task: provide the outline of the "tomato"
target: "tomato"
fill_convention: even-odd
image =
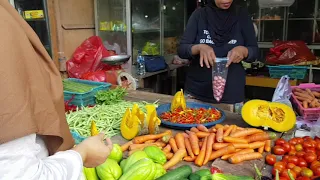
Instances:
[[[288,173],[289,170],[294,179],[296,179],[297,175],[295,172],[287,169],[286,169],[280,173],[280,176],[285,177],[289,179],[290,179],[290,177]]]
[[[317,158],[316,154],[308,152],[308,154],[307,152],[304,156],[304,160],[305,159],[307,163],[312,163],[312,162],[317,160]]]
[[[287,164],[286,168],[289,169],[293,169],[296,165],[292,163],[287,163]]]
[[[301,139],[303,139],[303,141],[310,140],[314,140],[309,136],[305,136]]]
[[[316,146],[316,142],[313,140],[307,140],[303,142],[303,147],[304,149],[309,148],[314,148]]]
[[[280,138],[275,141],[275,145],[279,145],[280,146],[284,144],[285,143],[287,143],[286,140],[285,140],[281,138]]]
[[[284,155],[283,157],[282,155],[282,160],[280,161],[287,162],[288,162],[289,155]]]
[[[304,151],[307,153],[311,153],[316,154],[316,152],[315,148],[306,148]]]
[[[297,180],[310,180],[310,178],[301,176],[296,179]]]
[[[307,162],[302,158],[298,158],[298,162],[297,166],[302,167],[307,167]]]
[[[298,176],[299,176],[302,170],[302,168],[298,166],[296,166],[291,170],[294,171],[297,175]]]
[[[280,175],[279,180],[291,180],[286,177],[281,176]]]
[[[296,153],[296,156],[299,157],[304,157],[305,154],[307,154],[303,151],[300,151]]]
[[[291,138],[293,139],[289,140],[289,142],[291,145],[295,145],[298,144],[298,140],[295,138]]]
[[[298,152],[302,151],[303,150],[303,146],[300,144],[296,144],[295,146],[295,150]]]
[[[308,177],[312,177],[313,175],[312,169],[311,171],[309,168],[304,168],[306,167],[302,168],[301,175],[302,176]]]
[[[315,176],[320,176],[320,165],[316,165],[318,166],[315,166],[312,168],[311,169],[313,172]]]
[[[316,145],[315,149],[316,147],[316,151],[317,149],[319,152],[320,148],[320,142],[317,142]]]
[[[290,156],[288,159],[288,163],[292,163],[296,165],[298,164],[298,159],[299,161],[298,157],[294,156]]]
[[[298,144],[302,144],[304,140],[302,139],[304,138],[299,137],[297,137],[293,139],[296,139]]]
[[[286,142],[281,145],[279,146],[284,147],[282,148],[286,151],[284,152],[289,152],[291,149],[291,147],[289,143]]]
[[[276,155],[284,155],[286,152],[283,147],[277,145],[273,147],[273,153]]]
[[[310,166],[310,169],[313,170],[314,168],[315,167],[319,165],[320,165],[320,162],[318,161],[313,161]]]
[[[290,156],[295,156],[296,155],[296,151],[294,150],[295,151],[291,151],[287,154]]]
[[[284,162],[276,162],[274,165],[274,169],[276,169],[280,172],[282,172],[286,167],[286,163]]]
[[[266,160],[267,164],[273,166],[276,162],[276,156],[271,154],[269,154],[266,156]]]

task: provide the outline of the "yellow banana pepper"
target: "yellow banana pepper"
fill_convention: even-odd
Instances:
[[[95,124],[94,120],[92,120],[91,125],[91,136],[94,136],[99,134],[99,132],[96,126],[96,122]]]

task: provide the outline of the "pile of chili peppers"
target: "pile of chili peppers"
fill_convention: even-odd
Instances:
[[[183,109],[179,108],[172,112],[165,112],[160,115],[160,119],[174,123],[185,124],[202,124],[212,122],[217,120],[221,118],[221,112],[216,109],[212,108],[213,109],[197,108],[188,108],[185,110],[181,110]]]

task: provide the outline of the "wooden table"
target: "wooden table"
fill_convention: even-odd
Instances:
[[[255,171],[252,164],[257,164],[258,168],[265,169],[265,164],[264,159],[245,162],[244,163],[235,165],[219,159],[217,159],[213,162],[209,162],[207,165],[200,168],[196,166],[192,163],[184,162],[179,163],[178,166],[185,165],[190,165],[194,171],[200,169],[206,168],[210,168],[211,164],[223,170],[223,172],[238,175],[255,176]],[[158,100],[159,104],[166,103],[170,103],[172,99],[172,96],[164,95],[153,93],[138,91],[130,91],[126,99],[130,101],[141,101],[141,100],[149,102],[154,102]],[[249,127],[242,119],[240,115],[225,111],[227,117],[223,124],[235,124],[241,127]],[[112,138],[114,143],[123,144],[127,141],[121,137],[121,134]],[[271,171],[269,167],[262,173],[267,176],[271,176]],[[160,127],[161,131],[168,129],[166,128]],[[179,131],[173,130],[174,133]]]
[[[280,79],[276,79],[268,77],[260,76],[246,76],[246,85],[249,86],[263,87],[270,88],[276,88],[278,83]],[[298,81],[296,80],[290,80],[290,85],[292,86],[296,86],[298,85]]]

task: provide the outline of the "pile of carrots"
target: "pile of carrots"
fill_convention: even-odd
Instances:
[[[250,160],[261,159],[263,158],[263,152],[270,152],[271,148],[271,140],[277,136],[273,133],[268,133],[256,128],[242,128],[235,125],[225,125],[217,124],[217,125],[209,129],[202,125],[192,128],[188,131],[178,133],[173,136],[172,132],[169,130],[157,135],[147,135],[135,137],[135,138],[122,146],[122,151],[128,151],[129,155],[138,150],[142,150],[148,146],[159,146],[166,155],[168,161],[164,166],[165,169],[169,169],[182,161],[193,162],[200,167],[207,164],[210,161],[220,158],[224,160],[228,160],[230,163],[235,164]]]
[[[303,108],[320,108],[320,92],[312,91],[311,90],[307,88],[307,89],[294,88],[293,91],[293,93],[299,102],[300,103],[302,104]]]

